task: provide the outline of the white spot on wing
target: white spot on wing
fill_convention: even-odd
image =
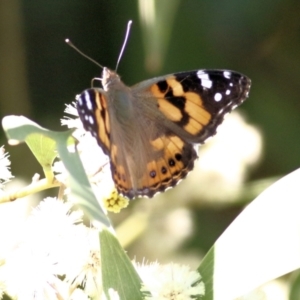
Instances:
[[[84,96],[86,101],[86,105],[89,110],[92,110],[92,105],[90,97],[88,92],[84,92]]]
[[[91,115],[90,117],[89,115],[89,122],[90,124],[94,124],[94,120]]]
[[[218,102],[221,100],[222,100],[222,94],[220,93],[216,93],[214,97],[214,100]]]
[[[231,92],[228,88],[225,93],[226,95],[230,95]]]
[[[223,74],[224,77],[228,79],[232,78],[231,77],[231,75],[232,73],[228,71],[224,71]]]
[[[197,72],[197,75],[199,79],[209,79],[209,75],[205,72],[201,70]]]
[[[203,71],[199,71],[197,72],[197,76],[201,81],[201,85],[205,88],[211,88],[212,86],[212,82],[209,78],[209,75]]]

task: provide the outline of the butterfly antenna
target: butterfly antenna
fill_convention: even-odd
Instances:
[[[76,47],[69,39],[65,39],[65,41],[68,45],[74,49],[81,55],[89,60],[98,66],[102,69],[103,69],[103,66],[93,59],[92,58],[85,54]]]
[[[130,31],[132,23],[132,20],[130,20],[127,25],[127,28],[125,37],[122,48],[119,55],[116,66],[116,71],[118,67],[118,66],[124,51],[125,47],[126,46]]]

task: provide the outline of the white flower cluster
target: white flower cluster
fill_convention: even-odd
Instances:
[[[83,286],[86,297],[81,299],[89,299],[88,296],[94,296],[102,293],[101,286],[101,273],[98,234],[97,230],[85,226],[82,222],[82,213],[78,211],[71,211],[71,205],[53,198],[47,198],[34,209],[22,228],[18,240],[6,256],[0,258],[1,263],[0,270],[0,285],[7,294],[18,299],[79,299],[74,296],[82,292],[77,290],[79,286]]]
[[[142,291],[145,296],[144,300],[188,300],[197,298],[205,294],[205,287],[203,282],[199,273],[195,271],[191,271],[189,267],[187,266],[172,263],[165,265],[160,265],[156,262],[148,265],[141,264],[143,265],[136,264],[136,268],[143,282]]]
[[[7,152],[6,154],[4,147],[0,147],[0,189],[2,189],[5,183],[9,181],[13,178],[13,177],[9,169],[10,163],[9,159],[8,158],[9,156]]]
[[[109,290],[109,299],[103,293],[102,284],[100,250],[98,230],[85,226],[82,222],[82,212],[71,210],[71,204],[49,197],[44,200],[34,209],[22,228],[18,239],[10,251],[6,253],[5,257],[0,257],[0,296],[5,293],[19,300],[35,299],[37,300],[80,299],[120,300],[117,291]],[[204,294],[204,285],[198,272],[190,271],[188,267],[174,264],[160,266],[157,262],[146,266],[135,266],[144,283],[141,289],[147,300],[188,300]]]

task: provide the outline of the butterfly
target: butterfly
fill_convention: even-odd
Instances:
[[[117,191],[130,199],[140,196],[152,197],[158,192],[162,192],[174,186],[192,170],[197,154],[193,145],[204,143],[206,139],[214,135],[218,127],[222,122],[226,114],[239,105],[248,97],[251,82],[249,78],[237,72],[226,70],[197,70],[171,74],[143,81],[131,87],[125,85],[116,72],[104,67],[101,80],[103,88],[89,88],[77,96],[77,111],[85,129],[90,132],[95,138],[105,154],[109,156],[112,176]]]

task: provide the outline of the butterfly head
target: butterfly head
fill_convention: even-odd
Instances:
[[[120,79],[119,75],[115,72],[111,70],[106,67],[104,67],[102,73],[102,84],[105,91],[108,91],[112,86],[116,86],[119,82],[120,84]]]

